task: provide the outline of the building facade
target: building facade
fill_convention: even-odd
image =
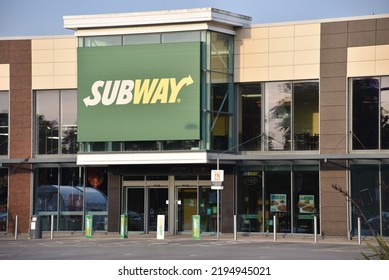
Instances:
[[[44,231],[54,230],[72,232],[85,230],[85,215],[93,215],[93,230],[107,232],[119,232],[121,214],[128,214],[128,230],[132,233],[148,233],[157,231],[157,215],[164,215],[167,235],[192,233],[192,215],[200,215],[201,234],[215,234],[219,224],[221,233],[234,232],[234,219],[238,233],[263,234],[275,231],[287,234],[314,234],[315,217],[319,235],[350,237],[357,234],[357,220],[361,215],[356,206],[363,210],[362,235],[379,233],[389,237],[389,128],[389,46],[389,15],[371,15],[366,17],[252,25],[250,17],[212,8],[185,10],[64,17],[64,28],[74,30],[74,36],[59,36],[24,38],[0,38],[0,231],[5,233],[28,232],[32,215],[40,215]],[[223,191],[212,189],[211,170],[224,170]],[[333,187],[340,187],[353,197],[354,205]]]

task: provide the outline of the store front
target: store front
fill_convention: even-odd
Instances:
[[[201,231],[202,234],[212,234],[216,233],[217,202],[216,197],[216,190],[211,189],[210,175],[171,175],[169,176],[122,176],[122,213],[128,215],[128,231],[131,233],[151,233],[157,231],[157,219],[158,215],[164,215],[165,224],[164,228],[166,233],[175,234],[192,234],[192,215],[200,215]]]

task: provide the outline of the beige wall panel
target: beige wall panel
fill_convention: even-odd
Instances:
[[[64,62],[62,63],[54,63],[54,74],[55,76],[60,75],[58,76],[65,75],[76,75],[77,73],[77,63],[75,62]]]
[[[251,54],[243,55],[243,64],[245,68],[262,67],[267,67],[269,64],[269,55],[266,53],[262,54]]]
[[[347,65],[347,76],[349,77],[362,76],[370,76],[375,74],[375,61],[364,61],[362,62],[348,62]]]
[[[54,51],[52,50],[33,50],[32,53],[32,63],[43,63],[54,62]]]
[[[33,52],[35,50],[44,50],[53,49],[54,47],[54,40],[52,39],[33,39],[31,43],[32,48]]]
[[[50,76],[54,75],[54,67],[53,63],[33,63],[32,66],[32,76]]]
[[[294,61],[294,56],[293,52],[278,52],[274,53],[269,53],[269,66],[282,66],[293,65]]]
[[[38,89],[53,89],[54,87],[54,76],[33,76],[32,79],[32,88],[33,90]]]
[[[8,90],[10,89],[10,85],[9,78],[4,77],[0,77],[0,90]]]
[[[243,40],[243,50],[244,54],[253,53],[261,53],[268,52],[269,50],[269,42],[267,39],[264,39],[260,40]]]
[[[62,38],[54,39],[54,49],[76,49],[77,47],[77,38],[73,37],[69,38]]]
[[[54,62],[76,62],[77,60],[77,50],[75,49],[61,49],[59,50],[54,50]]]
[[[298,64],[296,65],[303,64],[319,64],[320,62],[320,50],[309,50],[305,51],[295,51],[294,54],[294,64]]]
[[[376,66],[375,73],[377,75],[389,75],[389,60],[380,60],[376,62]]]
[[[319,50],[320,48],[320,36],[306,36],[302,37],[295,37],[295,44],[294,49],[297,50]]]
[[[308,64],[306,65],[294,65],[294,79],[319,79],[320,75],[320,65],[318,64]]]
[[[269,27],[255,27],[251,28],[251,29],[249,38],[254,39],[268,39],[269,37]]]
[[[307,36],[316,35],[320,36],[321,24],[319,23],[315,23],[313,24],[299,24],[295,25],[295,36]]]
[[[9,64],[0,64],[0,90],[9,90],[10,88],[10,69]]]
[[[292,37],[288,37],[290,38],[283,38],[269,39],[269,52],[277,52],[290,51],[294,51],[294,38]]]
[[[249,82],[264,81],[268,81],[269,79],[268,67],[263,67],[261,68],[247,68],[243,69],[243,81],[240,82]]]
[[[294,73],[293,71],[294,67],[292,66],[280,66],[276,67],[269,67],[269,80],[280,80],[293,79],[294,77]]]
[[[293,37],[294,35],[295,30],[294,25],[287,25],[283,26],[273,26],[269,27],[269,38],[278,38],[289,37]]]
[[[70,89],[77,88],[77,76],[73,75],[65,75],[63,76],[54,76],[54,87],[57,88],[66,89]]]
[[[376,59],[379,60],[389,60],[389,45],[379,45],[381,46],[376,46]]]
[[[369,46],[367,47],[360,47],[348,48],[347,56],[347,60],[350,62],[367,61],[375,60],[375,46]]]

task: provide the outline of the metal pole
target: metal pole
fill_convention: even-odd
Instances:
[[[274,215],[273,218],[273,232],[274,242],[278,241],[277,240],[277,230],[276,232],[277,222],[276,215]]]
[[[18,215],[16,215],[15,218],[15,239],[19,238],[18,237]]]
[[[361,220],[359,216],[358,219],[358,244],[361,245]]]
[[[317,243],[317,218],[315,214],[314,219],[314,242]]]
[[[237,217],[235,213],[234,218],[234,240],[237,240],[237,219],[236,221]]]
[[[217,189],[217,240],[221,239],[220,238],[219,229],[219,189]]]
[[[54,215],[51,215],[51,239],[53,239],[54,235]]]

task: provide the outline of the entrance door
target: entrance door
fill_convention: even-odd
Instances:
[[[158,215],[165,215],[165,221],[164,230],[168,232],[168,216],[169,218],[168,211],[168,188],[159,188],[150,187],[148,190],[148,214],[149,212],[148,219],[148,232],[153,231],[157,231],[157,219]]]
[[[198,214],[197,208],[198,204],[197,193],[197,187],[177,187],[177,223],[176,228],[178,233],[189,232],[192,230],[192,216]]]
[[[126,187],[126,201],[125,206],[124,213],[128,215],[128,231],[137,231],[144,232],[144,210],[145,206],[144,187]]]
[[[210,188],[212,187],[199,187],[199,210],[200,216],[201,232],[216,233],[217,231],[217,191]],[[221,212],[219,208],[219,213]]]

